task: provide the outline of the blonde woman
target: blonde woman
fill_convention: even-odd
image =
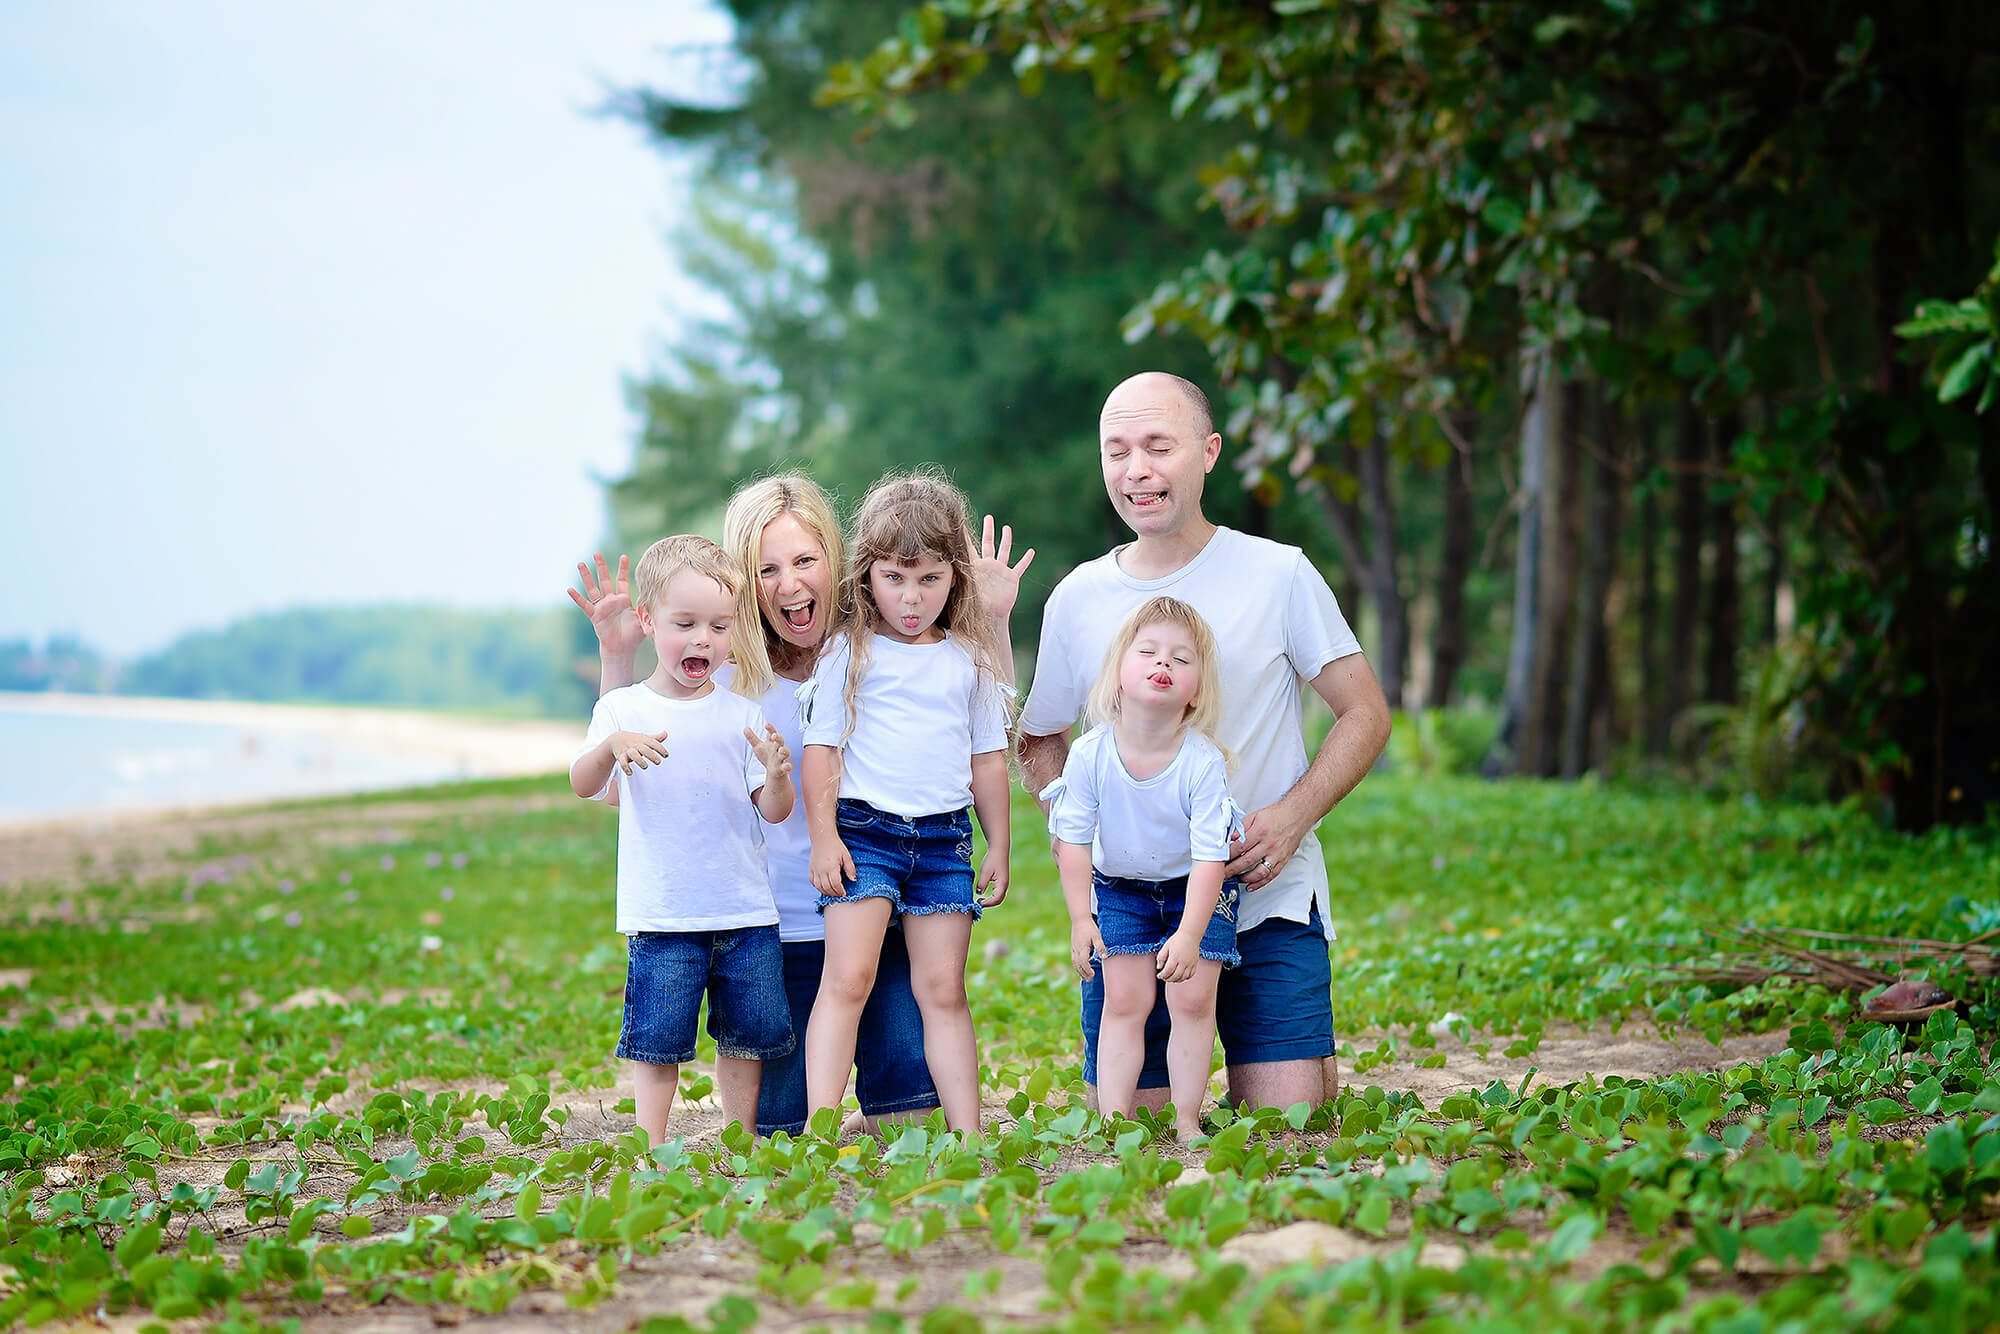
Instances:
[[[1240,962],[1236,946],[1237,882],[1224,878],[1232,833],[1241,829],[1241,812],[1229,795],[1226,753],[1215,739],[1222,701],[1216,642],[1204,619],[1183,601],[1155,596],[1130,614],[1112,638],[1090,697],[1090,715],[1098,725],[1071,748],[1061,778],[1042,790],[1072,926],[1072,963],[1088,979],[1101,960],[1105,998],[1097,1054],[1099,1107],[1106,1113],[1133,1114],[1156,983],[1163,983],[1171,1024],[1167,1055],[1170,1092],[1182,1141],[1197,1137],[1215,1044],[1217,988],[1222,970]]]

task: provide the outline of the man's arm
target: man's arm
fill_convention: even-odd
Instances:
[[[1070,748],[1070,737],[1068,729],[1058,733],[1042,736],[1022,733],[1017,736],[1018,757],[1024,784],[1029,793],[1039,797],[1040,792],[1062,775]],[[1044,815],[1048,813],[1048,802],[1041,802]]]
[[[1390,713],[1378,679],[1363,654],[1354,653],[1326,665],[1309,684],[1335,714],[1335,721],[1305,774],[1276,803],[1253,812],[1245,820],[1244,836],[1232,845],[1236,854],[1225,873],[1240,877],[1246,889],[1257,889],[1281,872],[1307,833],[1362,780],[1386,747],[1391,728]]]

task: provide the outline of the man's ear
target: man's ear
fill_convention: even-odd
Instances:
[[[1222,442],[1220,433],[1211,433],[1203,444],[1204,462],[1204,472],[1211,471],[1218,461]]]

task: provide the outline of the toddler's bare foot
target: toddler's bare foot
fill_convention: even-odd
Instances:
[[[841,1127],[841,1139],[851,1139],[869,1131],[867,1116],[860,1110],[856,1109],[848,1114]]]

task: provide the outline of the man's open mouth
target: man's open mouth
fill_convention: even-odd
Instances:
[[[1127,499],[1129,504],[1136,508],[1149,508],[1164,502],[1164,491],[1148,491],[1127,493]]]
[[[781,616],[787,627],[797,632],[805,632],[811,628],[816,608],[816,600],[807,599],[802,602],[779,608]]]

